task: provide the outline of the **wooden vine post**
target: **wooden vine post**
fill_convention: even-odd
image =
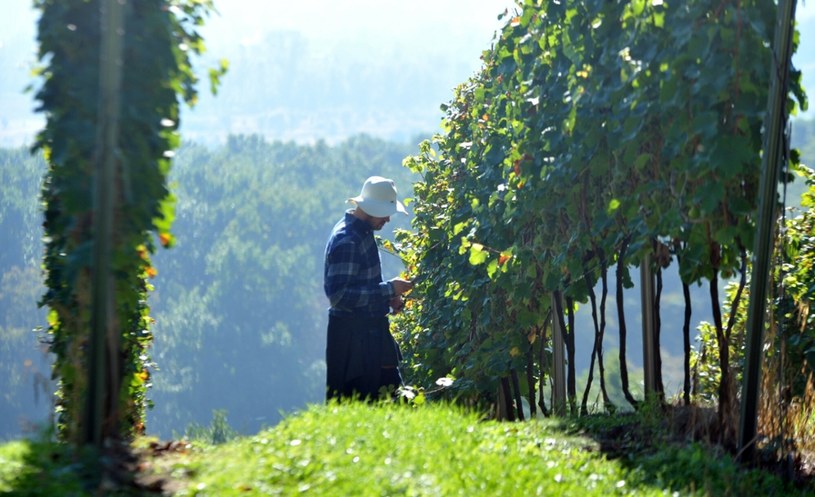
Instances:
[[[643,363],[644,373],[644,395],[646,399],[656,392],[656,366],[654,301],[655,303],[654,278],[651,265],[652,257],[650,253],[643,257],[640,268],[642,327]]]
[[[93,215],[92,319],[90,349],[87,372],[88,376],[87,403],[83,425],[85,443],[101,448],[105,438],[110,436],[117,426],[105,426],[105,420],[117,419],[119,382],[116,374],[119,351],[117,336],[120,332],[114,320],[113,284],[111,271],[112,241],[114,227],[115,185],[114,181],[118,143],[122,56],[124,29],[124,0],[105,0],[100,4],[101,14],[100,86],[96,143],[94,184]]]
[[[562,309],[562,303],[556,303],[555,300],[560,295],[556,293],[552,295],[553,323],[553,359],[552,370],[553,394],[552,407],[554,414],[562,416],[566,414],[566,387],[565,356],[564,331],[561,326],[561,321],[556,314],[558,309]]]
[[[782,144],[786,119],[786,111],[795,6],[795,0],[779,0],[771,69],[771,84],[768,99],[768,109],[764,124],[762,167],[760,182],[758,217],[753,253],[753,267],[746,329],[747,335],[738,438],[738,445],[741,458],[748,461],[754,459],[761,377],[761,368],[767,291],[776,217],[777,187],[783,150]]]

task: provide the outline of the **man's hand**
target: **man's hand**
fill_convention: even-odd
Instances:
[[[413,284],[411,281],[400,278],[394,278],[390,280],[391,284],[397,297],[402,295],[408,292],[413,288]]]
[[[397,315],[404,307],[405,302],[402,296],[396,296],[389,301],[389,305],[392,310],[392,314]]]

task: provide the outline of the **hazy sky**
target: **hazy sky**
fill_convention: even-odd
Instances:
[[[473,48],[461,54],[461,58],[474,58],[473,68],[477,68],[479,51],[488,46],[494,32],[504,24],[496,19],[498,14],[515,5],[513,0],[311,0],[304,1],[277,0],[215,0],[219,14],[210,19],[205,34],[213,53],[221,43],[251,43],[268,30],[289,29],[302,32],[312,39],[330,40],[366,37],[379,43],[392,43],[417,50],[427,50],[429,45],[439,50],[446,40],[456,40]],[[815,19],[815,0],[797,0],[796,19],[800,22]],[[815,34],[804,31],[801,35],[802,41],[800,51],[815,50]]]
[[[222,47],[244,44],[250,45],[261,38],[264,32],[286,29],[300,32],[316,42],[363,40],[373,43],[399,46],[401,54],[410,51],[452,51],[473,71],[479,67],[479,55],[489,44],[494,33],[503,23],[496,16],[505,9],[514,6],[513,0],[231,0],[214,0],[219,14],[212,17],[202,31],[211,57],[217,58]],[[21,57],[21,54],[9,54],[1,49],[11,39],[27,38],[31,40],[30,62],[34,63],[36,16],[31,0],[0,0],[0,56]],[[815,0],[798,0],[796,18],[800,22],[815,19]],[[811,53],[815,48],[815,33],[802,29],[800,53]],[[806,87],[815,88],[815,65],[803,67]],[[20,71],[28,72],[29,68],[17,63]],[[461,82],[471,74],[462,74]]]
[[[428,45],[437,44],[440,39],[462,37],[482,40],[482,44],[488,44],[494,31],[502,25],[497,20],[497,15],[515,2],[507,0],[259,0],[215,0],[217,13],[210,18],[202,32],[211,50],[223,43],[249,42],[260,37],[264,32],[284,29],[302,32],[310,38],[323,40],[369,37],[384,43],[395,42],[410,44],[420,49]],[[0,0],[0,47],[9,39],[23,37],[34,39],[37,19],[31,0]]]
[[[486,41],[498,26],[497,15],[515,2],[504,0],[341,0],[315,0],[294,2],[290,0],[216,0],[216,7],[220,15],[211,18],[209,31],[213,34],[245,38],[270,30],[285,29],[297,30],[316,38],[354,37],[364,33],[384,40],[393,39],[416,42],[422,44],[441,37],[452,37],[468,33],[479,33]],[[240,31],[233,30],[237,25],[241,27]]]
[[[382,41],[391,40],[410,43],[418,48],[425,44],[436,43],[439,39],[464,36],[489,42],[492,33],[502,24],[496,20],[497,14],[515,3],[510,0],[256,0],[214,0],[219,14],[211,18],[203,31],[210,43],[250,41],[265,31],[284,29],[300,31],[312,36],[329,39],[368,35],[378,38]],[[0,0],[0,47],[6,39],[21,36],[34,37],[36,17],[31,0]],[[815,0],[798,0],[796,19],[803,21],[815,18]],[[814,33],[803,32],[803,49],[815,49]]]
[[[510,0],[253,0],[214,0],[219,14],[212,17],[202,31],[213,53],[221,43],[250,43],[265,31],[288,29],[302,32],[310,37],[327,40],[367,36],[382,43],[397,43],[420,50],[426,49],[427,45],[439,45],[439,40],[464,38],[480,46],[488,45],[494,31],[502,25],[495,17],[503,10],[515,4]],[[0,0],[0,48],[5,40],[19,36],[34,38],[36,17],[31,0]],[[796,18],[801,21],[815,18],[815,0],[798,0]],[[802,32],[802,51],[815,49],[815,33]],[[481,48],[474,45],[476,61]],[[462,53],[462,57],[473,58],[473,53]]]
[[[201,31],[208,49],[202,60],[193,61],[195,66],[203,70],[216,65],[216,60],[230,57],[240,45],[250,47],[262,41],[271,32],[285,30],[300,32],[307,40],[312,57],[321,45],[350,47],[364,54],[367,46],[386,45],[384,53],[401,54],[413,60],[424,57],[448,61],[449,89],[464,81],[479,68],[481,52],[489,46],[494,34],[504,23],[497,20],[498,15],[515,2],[509,0],[215,0],[217,13],[210,17]],[[0,61],[3,68],[13,67],[7,76],[14,87],[23,87],[35,62],[35,41],[37,14],[30,0],[0,0]],[[42,115],[31,113],[29,119],[14,122],[14,127],[0,129],[0,145],[16,145],[28,141],[42,126]],[[0,120],[34,108],[33,95],[0,94]],[[205,113],[210,96],[205,85],[201,85],[201,104],[192,110],[182,108],[186,115],[185,123],[192,123],[191,116]],[[434,113],[449,96],[446,92],[433,106]],[[21,40],[30,40],[30,49],[24,53],[20,50]],[[258,52],[258,59],[274,55]],[[14,52],[9,49],[13,42]]]

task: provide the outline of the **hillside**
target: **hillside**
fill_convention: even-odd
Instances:
[[[125,468],[138,471],[134,482],[116,484],[113,478],[101,482],[106,495],[151,495],[148,490],[181,496],[308,495],[327,496],[518,496],[550,495],[569,496],[815,495],[815,487],[796,487],[767,472],[739,468],[729,457],[698,443],[678,443],[664,435],[664,427],[654,415],[618,417],[590,416],[579,421],[543,419],[525,423],[501,423],[481,420],[478,415],[436,403],[422,406],[395,405],[377,406],[358,404],[312,406],[306,411],[289,417],[273,429],[218,445],[203,442],[163,444],[145,439],[137,443],[138,461],[130,461]],[[0,491],[20,495],[42,495],[56,489],[84,497],[100,484],[83,480],[82,464],[52,446],[20,442],[0,446]],[[230,432],[223,418],[201,434],[222,439]],[[126,470],[117,476],[130,477]]]
[[[179,150],[171,175],[177,200],[174,230],[177,247],[156,253],[155,291],[148,297],[156,325],[156,340],[151,352],[155,367],[150,396],[156,407],[148,413],[148,433],[165,438],[184,433],[187,425],[207,422],[213,410],[227,410],[235,428],[245,435],[276,423],[284,413],[323,399],[326,300],[321,287],[322,254],[328,232],[346,208],[345,199],[356,194],[363,178],[376,173],[395,178],[402,191],[409,196],[410,174],[399,164],[416,146],[358,136],[331,147],[322,142],[312,145],[268,141],[256,136],[235,136],[225,146],[209,148],[191,142]],[[49,424],[53,386],[49,382],[52,357],[39,349],[45,334],[30,331],[45,324],[45,311],[36,305],[45,291],[40,270],[42,250],[42,215],[37,198],[45,165],[41,156],[31,156],[23,147],[0,150],[0,227],[5,236],[0,258],[0,440],[18,437],[32,429],[32,424]],[[394,257],[384,261],[386,274],[397,275],[402,265]],[[407,227],[407,218],[393,221],[396,226]]]
[[[235,428],[244,435],[277,423],[281,411],[292,411],[322,400],[325,300],[319,285],[320,258],[326,234],[346,205],[342,202],[362,177],[377,171],[396,177],[400,186],[412,183],[408,171],[400,166],[401,160],[416,150],[414,145],[358,136],[336,145],[271,142],[255,137],[232,137],[225,146],[208,148],[190,142],[179,150],[172,174],[178,200],[175,233],[179,246],[156,254],[156,290],[149,300],[158,322],[153,356],[158,367],[150,395],[156,407],[148,412],[148,433],[165,438],[184,433],[190,423],[206,423],[213,410],[226,410]],[[20,149],[0,149],[0,178],[4,178],[0,219],[6,244],[0,256],[0,372],[0,397],[5,403],[0,413],[0,438],[15,438],[50,418],[50,359],[38,349],[38,336],[30,330],[45,323],[45,312],[36,305],[43,291],[40,272],[41,216],[36,198],[45,166],[41,159]],[[682,296],[676,271],[666,272],[662,310],[666,329],[662,343],[666,387],[672,395],[680,390],[682,378],[681,350]],[[576,313],[578,388],[582,391],[586,380],[593,329],[588,305]],[[694,324],[711,319],[706,288],[693,286]],[[636,332],[627,338],[637,397],[639,390],[642,345]],[[793,143],[806,157],[815,157],[815,126],[796,126],[802,139]],[[319,191],[307,207],[282,190],[267,187],[284,183],[291,189]],[[617,320],[610,316],[605,345],[611,357],[618,355],[619,339]],[[609,370],[610,394],[618,405],[625,406],[617,370]],[[635,317],[639,310],[639,289],[629,289],[623,298]],[[398,274],[401,265],[395,257],[383,256],[387,274]],[[278,224],[272,220],[290,217],[292,212],[300,213],[293,231],[290,220]],[[803,182],[798,180],[789,191],[803,191]],[[295,267],[282,271],[294,257],[301,262]],[[261,400],[248,403],[245,398],[260,395]],[[608,306],[613,309],[615,299],[610,296]],[[399,222],[406,228],[409,218]]]

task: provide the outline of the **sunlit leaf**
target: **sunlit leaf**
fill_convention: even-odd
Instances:
[[[493,278],[498,269],[499,264],[498,263],[498,259],[492,259],[487,265],[487,271],[488,277]]]
[[[473,265],[479,265],[485,262],[488,257],[488,253],[484,249],[483,245],[474,242],[470,248],[469,262]]]

